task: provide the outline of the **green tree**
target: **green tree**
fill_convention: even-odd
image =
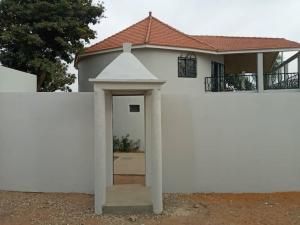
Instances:
[[[0,61],[2,65],[37,75],[38,80],[37,91],[53,91],[57,90],[68,91],[72,90],[67,86],[71,84],[75,81],[75,75],[67,72],[67,64],[71,63],[74,59],[75,54],[82,51],[84,44],[89,42],[89,40],[95,38],[96,32],[90,29],[89,25],[98,23],[103,16],[104,8],[102,1],[94,5],[92,0],[0,0]]]

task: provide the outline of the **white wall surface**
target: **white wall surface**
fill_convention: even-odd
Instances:
[[[37,82],[36,75],[31,74],[8,68],[0,65],[0,92],[36,92]]]
[[[129,138],[135,141],[140,140],[140,150],[145,150],[145,128],[144,105],[144,96],[113,96],[113,134],[119,138],[128,134],[130,135]],[[129,112],[129,105],[140,105],[140,112]]]
[[[299,142],[300,128],[299,114],[300,110],[300,96],[298,92],[242,93],[213,93],[193,95],[167,92],[162,95],[163,192],[255,192],[300,191],[300,146]],[[94,176],[93,171],[94,159],[93,138],[94,134],[93,99],[93,93],[1,93],[0,101],[0,189],[5,190],[32,191],[79,192],[93,193],[93,186]]]
[[[76,192],[93,193],[93,175],[94,141],[93,93],[0,93],[0,190],[29,191],[40,192]]]
[[[211,75],[211,61],[223,62],[223,56],[195,53],[197,60],[197,78],[178,78],[178,57],[188,53],[184,51],[164,50],[158,49],[132,49],[132,53],[137,57],[150,72],[160,79],[169,81],[164,86],[163,93],[167,90],[172,90],[178,93],[199,93],[199,91],[204,93],[204,78]],[[120,51],[95,55],[94,55],[81,59],[78,65],[79,87],[79,91],[93,91],[92,83],[87,80],[90,78],[94,78],[112,61],[122,52]]]
[[[300,144],[299,140],[300,130],[300,121],[299,117],[300,107],[300,96],[299,92],[290,93],[274,92],[272,93],[214,93],[192,96],[185,94],[164,94],[162,101],[163,171],[163,186],[165,192],[266,192],[289,191],[300,191]]]
[[[223,62],[223,56],[217,55],[201,54],[199,53],[195,54],[197,58],[197,78],[188,78],[178,77],[178,57],[182,55],[186,55],[186,52],[178,51],[165,50],[153,49],[135,49],[133,52],[137,57],[145,66],[147,69],[160,79],[168,81],[164,85],[162,89],[162,94],[169,93],[186,94],[196,96],[201,93],[205,93],[205,87],[204,85],[205,77],[211,77],[211,61]]]
[[[89,83],[89,78],[94,78],[108,65],[122,52],[120,51],[118,52],[114,52],[106,54],[102,54],[100,57],[97,55],[89,57],[87,61],[84,57],[78,64],[78,91],[81,92],[89,92],[93,91],[93,85],[90,81]]]

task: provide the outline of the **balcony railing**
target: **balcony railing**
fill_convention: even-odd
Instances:
[[[249,75],[227,75],[219,77],[205,77],[205,91],[214,92],[219,92],[240,91],[250,91],[257,90],[257,76],[256,74],[253,74]]]
[[[278,89],[295,89],[299,88],[299,73],[278,73],[274,74],[264,74],[264,88],[265,90]]]

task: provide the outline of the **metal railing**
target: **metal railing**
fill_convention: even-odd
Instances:
[[[295,89],[299,88],[299,73],[276,73],[272,74],[264,74],[264,88],[265,90],[278,89]]]
[[[249,75],[227,75],[219,77],[205,77],[205,91],[208,92],[219,92],[240,91],[252,91],[257,90],[257,76],[256,74],[253,74]]]

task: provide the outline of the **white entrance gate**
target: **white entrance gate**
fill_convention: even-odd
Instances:
[[[113,155],[112,142],[112,95],[145,95],[145,131],[146,171],[146,184],[151,190],[151,198],[154,213],[159,213],[163,211],[162,196],[162,179],[161,124],[161,97],[160,88],[165,81],[160,80],[148,71],[136,57],[130,52],[131,48],[131,44],[123,44],[124,51],[95,78],[89,81],[94,82],[95,132],[95,164],[94,168],[95,184],[95,213],[101,214],[106,201],[106,188],[113,185],[112,170],[113,172],[113,163],[112,159]]]

